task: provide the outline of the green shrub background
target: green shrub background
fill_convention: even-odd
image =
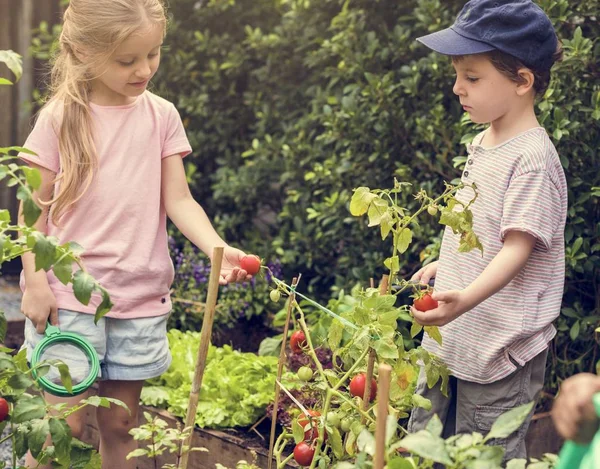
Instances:
[[[279,257],[289,278],[300,271],[314,295],[324,300],[333,286],[344,287],[382,275],[382,260],[389,255],[389,244],[380,240],[378,230],[368,228],[364,219],[353,219],[347,209],[354,187],[391,188],[394,177],[412,183],[415,189],[402,195],[406,206],[413,205],[411,194],[421,187],[437,193],[443,191],[443,182],[459,177],[465,154],[465,144],[480,130],[469,121],[452,92],[453,72],[447,58],[431,53],[416,42],[414,38],[450,25],[464,2],[429,0],[291,0],[219,1],[171,0],[170,9],[173,18],[155,90],[175,103],[182,114],[195,155],[186,162],[194,192],[228,240],[265,257]],[[551,17],[565,48],[566,59],[556,67],[551,87],[536,108],[541,124],[547,129],[559,151],[568,178],[570,205],[567,230],[567,276],[563,313],[557,323],[560,333],[553,347],[549,387],[554,387],[558,378],[577,371],[593,369],[599,357],[594,331],[599,321],[599,260],[600,110],[600,7],[598,1],[545,0],[538,2]],[[422,261],[438,253],[440,228],[432,219],[424,219],[415,234],[417,239],[403,259],[403,274],[410,275]]]

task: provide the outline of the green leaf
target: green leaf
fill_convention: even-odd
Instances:
[[[454,464],[446,450],[444,439],[435,436],[424,430],[422,430],[416,433],[411,434],[400,440],[399,444],[410,452],[426,459],[446,465],[450,465]]]
[[[370,227],[379,225],[384,217],[387,213],[388,207],[388,202],[385,200],[378,197],[374,198],[369,206],[368,211],[369,224],[367,225]]]
[[[267,337],[260,342],[258,353],[259,356],[268,356],[279,357],[281,348],[282,338],[280,337]]]
[[[68,365],[65,365],[67,364],[61,362],[57,364],[57,367],[60,374],[61,380],[61,381],[63,385],[69,393],[72,393],[72,379],[69,370]]]
[[[83,305],[88,305],[93,291],[95,287],[96,283],[95,279],[87,273],[82,270],[78,270],[74,275],[73,280],[73,287],[75,296]]]
[[[27,198],[23,200],[23,212],[25,224],[30,227],[34,225],[38,219],[41,214],[42,210],[38,206],[31,197],[27,197]]]
[[[48,420],[44,419],[36,419],[31,422],[31,429],[29,433],[27,438],[29,447],[33,457],[37,457],[41,451],[45,442],[46,438],[48,434],[49,428]]]
[[[423,326],[417,322],[415,321],[414,321],[411,326],[410,333],[411,337],[413,338],[417,336],[421,331],[423,328]]]
[[[37,232],[33,234],[35,240],[35,244],[33,248],[33,252],[35,255],[35,260],[36,270],[41,270],[39,269],[49,270],[55,259],[57,245],[53,238],[45,236],[41,233]]]
[[[31,168],[27,166],[22,166],[21,169],[25,175],[27,182],[35,192],[40,187],[42,182],[41,175],[38,169],[34,168]]]
[[[382,240],[385,240],[391,231],[393,227],[393,218],[389,212],[390,211],[386,211],[386,212],[381,218],[380,222],[380,226],[381,236]]]
[[[373,347],[377,353],[377,355],[380,359],[387,360],[393,360],[399,358],[398,349],[392,340],[386,340],[380,339],[373,342]]]
[[[413,394],[411,397],[414,406],[422,408],[428,411],[432,409],[432,404],[430,400],[422,396],[417,394]]]
[[[414,469],[413,465],[410,461],[405,458],[401,457],[392,457],[394,458],[390,459],[387,465],[387,469]]]
[[[409,228],[405,228],[400,231],[397,237],[396,243],[396,247],[400,254],[404,253],[408,248],[412,240],[412,232]]]
[[[532,411],[536,401],[534,401],[527,404],[520,406],[501,415],[494,423],[490,431],[483,440],[488,441],[493,438],[506,438],[520,427]]]
[[[0,61],[6,64],[16,77],[17,81],[21,78],[22,74],[22,56],[15,52],[11,50],[0,50]]]
[[[65,420],[53,417],[49,419],[49,429],[54,447],[55,447],[55,454],[59,462],[64,465],[68,465],[70,460],[71,438],[72,438],[71,429]]]
[[[32,379],[26,374],[22,373],[17,373],[10,377],[7,383],[13,391],[19,390],[20,391],[24,391],[31,387],[34,383]]]
[[[344,452],[342,438],[338,428],[334,427],[331,431],[328,432],[329,438],[329,443],[336,457],[336,458],[340,459],[344,456]]]
[[[0,310],[0,343],[3,343],[5,339],[7,331],[7,319],[6,319],[4,311]]]
[[[46,407],[44,399],[39,396],[35,396],[31,397],[21,397],[17,402],[14,408],[12,416],[12,421],[15,423],[23,423],[31,420],[44,418],[46,411]]]
[[[427,334],[441,346],[442,346],[442,336],[441,334],[438,326],[425,326],[424,329]]]
[[[375,455],[375,438],[367,429],[363,429],[360,433],[357,440],[357,446],[360,452],[365,452],[371,456]]]
[[[361,216],[367,213],[370,204],[377,196],[371,193],[369,187],[360,187],[355,190],[350,203],[350,213],[354,216]]]
[[[53,265],[52,269],[55,275],[64,285],[68,285],[72,280],[72,272],[73,266],[72,268],[73,263],[71,259],[65,257],[58,262]]]
[[[435,415],[430,419],[428,423],[427,422],[426,430],[434,436],[439,437],[443,436],[442,435],[443,429],[443,424],[437,414],[433,414]]]
[[[295,443],[297,444],[304,440],[304,435],[305,431],[303,427],[299,424],[297,419],[292,420],[292,432],[294,439]]]
[[[111,300],[108,291],[101,287],[100,288],[101,294],[102,296],[102,300],[99,306],[97,307],[95,315],[94,322],[97,326],[98,321],[107,314],[108,314],[114,305]]]

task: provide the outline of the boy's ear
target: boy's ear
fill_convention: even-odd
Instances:
[[[534,73],[530,69],[526,68],[520,68],[517,73],[520,79],[517,86],[517,93],[519,96],[523,96],[527,94],[531,90],[532,90],[534,85],[535,79]]]

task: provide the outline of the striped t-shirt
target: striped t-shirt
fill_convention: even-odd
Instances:
[[[435,285],[437,291],[464,289],[476,279],[502,248],[504,237],[509,230],[524,231],[536,237],[537,242],[526,265],[512,281],[500,291],[442,328],[443,347],[425,335],[422,347],[442,358],[457,378],[482,384],[494,382],[507,376],[517,368],[508,357],[520,364],[526,363],[546,348],[556,332],[552,322],[559,315],[563,293],[565,269],[564,246],[564,232],[567,210],[567,188],[565,176],[556,150],[544,129],[537,126],[493,148],[484,148],[480,144],[485,132],[480,133],[468,147],[468,157],[462,177],[463,182],[476,184],[479,196],[472,206],[474,230],[483,245],[483,257],[480,250],[458,253],[459,237],[447,226],[444,233]],[[469,187],[457,192],[456,198],[467,203],[474,194]]]

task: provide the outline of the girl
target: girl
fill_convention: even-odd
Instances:
[[[73,239],[85,247],[84,260],[88,270],[110,293],[114,308],[95,326],[93,313],[100,300],[94,296],[87,307],[79,303],[70,289],[59,282],[52,272],[36,271],[34,258],[29,254],[24,255],[21,285],[23,291],[22,310],[26,317],[25,344],[29,359],[48,322],[83,336],[94,344],[102,364],[99,394],[119,399],[129,406],[131,414],[119,407],[97,409],[103,468],[134,469],[136,460],[127,461],[125,456],[137,446],[128,431],[136,426],[139,398],[144,380],[161,375],[169,366],[171,359],[166,338],[166,324],[171,305],[169,290],[174,273],[167,246],[166,216],[170,218],[180,231],[206,254],[211,256],[214,246],[224,246],[224,256],[220,284],[246,281],[251,277],[239,265],[244,252],[227,245],[215,231],[201,206],[192,198],[186,180],[182,158],[191,152],[178,112],[171,103],[147,91],[148,84],[158,69],[166,24],[165,10],[161,0],[72,0],[65,13],[59,51],[52,70],[51,97],[24,146],[36,152],[38,156],[21,154],[22,159],[41,172],[43,183],[35,195],[44,210],[35,227],[64,243]],[[73,414],[68,420],[74,436],[81,437],[82,415]],[[80,401],[82,395],[66,400],[70,405]],[[31,468],[37,464],[29,454],[26,462]],[[52,403],[66,401],[52,396],[46,397]]]

